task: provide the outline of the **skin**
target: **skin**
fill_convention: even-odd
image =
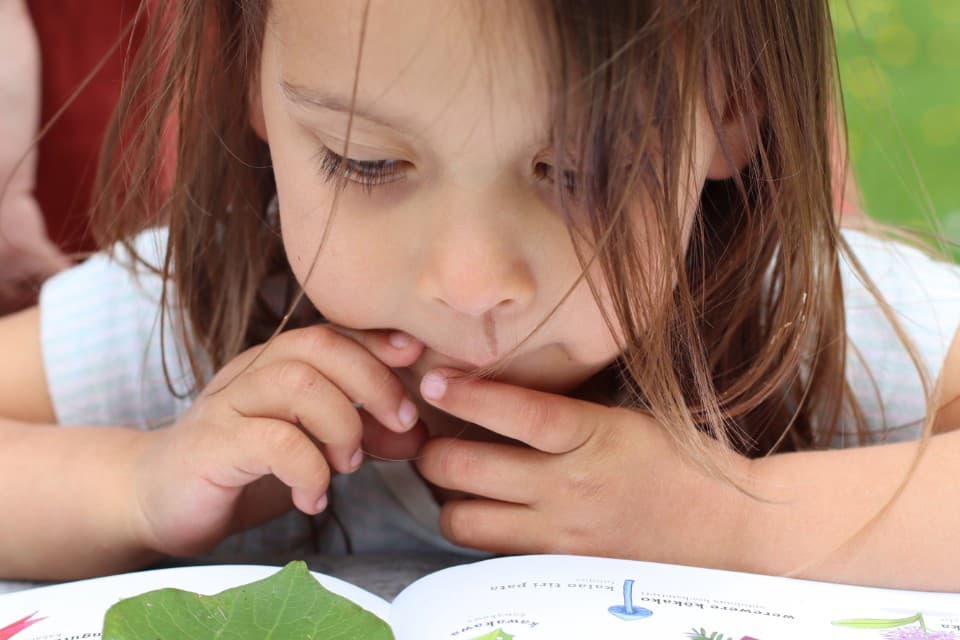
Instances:
[[[44,278],[68,266],[69,262],[48,238],[42,213],[33,195],[36,156],[32,152],[40,116],[40,62],[39,49],[26,3],[22,0],[0,0],[0,75],[0,158],[0,313],[10,312],[25,306],[35,299],[37,286]]]
[[[314,270],[310,269],[335,190],[318,175],[316,156],[321,144],[342,150],[346,117],[293,99],[288,87],[323,89],[325,98],[349,96],[361,15],[349,3],[288,0],[276,3],[265,44],[252,124],[270,145],[279,187],[284,241],[291,263],[312,302],[340,327],[321,326],[284,333],[266,349],[255,347],[229,363],[171,428],[148,432],[90,427],[57,428],[44,376],[35,308],[0,321],[0,413],[0,467],[11,482],[0,482],[0,508],[15,515],[0,534],[0,575],[60,579],[133,568],[164,554],[190,554],[210,548],[230,532],[245,529],[294,506],[309,514],[323,510],[330,473],[349,473],[359,464],[358,447],[384,457],[415,458],[421,474],[437,487],[477,497],[444,502],[441,527],[454,542],[500,552],[564,552],[619,556],[775,573],[803,568],[802,575],[830,580],[939,589],[959,588],[960,558],[951,552],[960,523],[959,510],[935,508],[953,499],[950,480],[960,448],[957,432],[935,436],[906,494],[853,547],[830,553],[882,506],[913,457],[912,445],[780,455],[756,463],[716,451],[732,476],[771,501],[756,502],[688,464],[649,416],[565,396],[616,355],[616,339],[605,330],[594,298],[580,289],[513,357],[498,380],[450,381],[464,369],[500,355],[541,320],[579,273],[570,240],[545,186],[530,167],[550,153],[543,134],[549,106],[526,44],[514,21],[491,8],[488,13],[497,46],[488,51],[489,33],[478,33],[461,5],[444,1],[408,3],[374,2],[360,82],[362,103],[392,118],[390,124],[355,121],[349,156],[359,160],[402,159],[410,170],[401,181],[365,190],[349,184]],[[960,343],[956,339],[942,371],[940,426],[959,425]],[[723,177],[713,135],[700,128],[692,157],[691,200],[707,177]],[[476,425],[501,441],[448,436],[464,423]],[[61,523],[70,523],[70,546],[64,544]]]
[[[492,363],[535,327],[581,272],[564,222],[550,200],[550,185],[534,176],[534,164],[551,153],[542,118],[547,114],[547,94],[532,62],[501,75],[515,50],[495,51],[490,57],[477,54],[477,32],[458,3],[428,3],[415,9],[386,2],[373,6],[357,102],[389,126],[358,116],[353,123],[350,157],[357,160],[398,160],[406,164],[396,181],[365,190],[354,182],[345,189],[336,219],[311,278],[306,275],[324,228],[335,190],[333,182],[318,179],[314,158],[323,146],[342,153],[348,114],[308,103],[304,95],[326,93],[325,102],[349,105],[360,23],[356,4],[331,3],[320,13],[307,1],[280,4],[266,37],[261,68],[263,114],[277,179],[284,243],[295,273],[313,304],[333,322],[359,330],[387,328],[402,330],[426,345],[414,369],[420,374],[437,365],[468,367]],[[577,288],[572,298],[508,365],[502,379],[546,389],[569,390],[609,363],[619,353],[585,284]],[[456,85],[436,84],[436,77],[460,78]],[[444,22],[444,30],[429,30],[436,16]],[[311,62],[319,57],[331,62],[320,68]],[[489,77],[503,77],[503,82],[489,83]]]
[[[463,544],[507,553],[553,551],[618,555],[699,564],[716,564],[715,546],[727,549],[726,566],[773,572],[803,571],[832,579],[905,581],[903,567],[867,569],[841,554],[840,563],[830,553],[881,507],[896,487],[896,472],[865,494],[859,485],[847,497],[853,503],[823,527],[824,538],[817,544],[793,539],[784,507],[764,506],[690,468],[650,420],[636,413],[608,408],[555,395],[576,387],[617,355],[616,338],[608,334],[594,299],[584,284],[508,362],[498,381],[444,382],[470,366],[486,365],[500,352],[486,348],[483,319],[495,327],[496,344],[511,347],[545,316],[580,271],[568,235],[554,204],[529,171],[551,149],[544,135],[550,102],[526,41],[505,22],[493,24],[499,47],[482,54],[469,11],[454,3],[373,3],[367,30],[348,157],[359,161],[400,160],[404,169],[396,181],[365,190],[349,182],[338,204],[338,215],[312,273],[308,270],[326,223],[335,189],[315,179],[310,161],[320,145],[343,154],[350,98],[361,19],[356,7],[333,3],[321,15],[312,2],[289,2],[279,5],[267,35],[261,69],[262,135],[269,142],[277,176],[284,241],[295,272],[311,301],[332,321],[361,330],[388,327],[404,331],[425,345],[424,354],[400,376],[409,387],[418,381],[422,399],[443,413],[421,406],[432,434],[458,437],[431,439],[418,458],[418,469],[435,485],[475,497],[445,503],[441,527],[450,539]],[[764,463],[754,464],[717,452],[735,479],[750,489],[789,505],[793,515],[823,523],[821,504],[796,507],[800,486],[836,490],[844,466],[865,453],[824,455],[820,482],[777,484]],[[694,203],[705,179],[727,177],[713,133],[698,125],[687,203]],[[528,446],[483,442],[485,435],[463,437],[462,421]],[[644,492],[643,523],[623,504]],[[750,146],[729,127],[728,144],[744,157]],[[782,457],[780,468],[796,468],[817,454]],[[892,552],[882,534],[867,538],[865,548]],[[887,457],[910,459],[910,446],[886,448]],[[729,524],[722,533],[704,524],[704,513]],[[750,557],[731,550],[760,547],[770,552]],[[680,535],[684,548],[664,546],[663,538]],[[457,83],[437,83],[437,77],[457,78]],[[897,507],[884,523],[899,521]],[[756,528],[754,521],[784,524]],[[671,508],[681,496],[687,509]],[[938,464],[932,455],[923,473]],[[677,213],[689,221],[691,209]],[[451,425],[444,414],[461,419]]]
[[[582,272],[549,182],[536,174],[537,164],[546,164],[553,151],[547,132],[550,103],[548,89],[523,33],[505,19],[511,12],[490,12],[489,32],[478,30],[470,3],[430,2],[411,7],[388,2],[372,4],[348,155],[354,161],[391,161],[401,167],[387,183],[368,188],[349,178],[330,231],[312,274],[308,272],[326,227],[336,182],[319,179],[316,158],[323,148],[342,155],[362,17],[355,3],[329,3],[321,13],[313,2],[280,2],[267,30],[260,72],[260,93],[254,104],[261,136],[270,144],[277,182],[283,240],[295,274],[313,304],[333,323],[357,330],[400,329],[426,346],[419,360],[401,375],[413,389],[427,370],[440,366],[464,369],[492,364],[518,346],[498,377],[513,384],[554,392],[571,391],[611,362],[621,352],[584,280],[553,316],[549,313]],[[701,126],[689,192],[695,195],[718,160],[716,139]],[[691,196],[683,218],[691,220],[696,201]],[[547,316],[549,321],[521,345],[521,341]],[[457,83],[436,83],[437,77],[457,78]],[[591,276],[604,289],[598,271]],[[439,19],[443,30],[431,28]]]

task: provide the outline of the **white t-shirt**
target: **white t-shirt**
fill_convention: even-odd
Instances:
[[[162,364],[165,350],[167,366],[176,387],[187,389],[191,378],[170,338],[161,349],[158,310],[162,282],[154,273],[130,273],[128,255],[121,249],[114,260],[101,254],[49,280],[41,291],[41,341],[47,380],[58,421],[64,425],[104,425],[154,428],[171,423],[190,403],[168,389]],[[472,552],[447,543],[439,534],[436,524],[438,509],[427,490],[406,463],[364,465],[356,474],[335,477],[330,493],[336,519],[322,515],[315,520],[295,513],[227,541],[221,549],[230,554],[256,555],[266,550],[297,549],[335,553],[348,551],[382,553],[407,551]],[[919,351],[931,377],[935,381],[960,319],[960,266],[937,262],[914,249],[849,230],[843,232],[853,251],[896,312]],[[916,438],[925,409],[922,387],[917,373],[874,299],[846,266],[842,265],[850,348],[848,379],[864,410],[870,429],[880,434],[885,411],[887,426],[909,425],[888,432],[892,441]],[[136,250],[153,264],[160,264],[165,251],[166,231],[153,229],[136,238]],[[856,445],[856,438],[839,435],[834,446]],[[875,391],[864,363],[868,365],[876,383]],[[166,336],[173,336],[168,322]]]
[[[919,373],[876,300],[845,262],[841,261],[848,342],[846,377],[864,413],[870,431],[876,435],[874,442],[885,441],[892,442],[916,439],[920,434],[926,411],[923,389]],[[939,376],[949,347],[960,323],[960,265],[937,261],[917,249],[856,231],[845,230],[843,234],[853,252],[890,306],[906,334],[915,346],[932,388]],[[831,446],[837,448],[858,445],[856,437],[849,432],[837,436]]]

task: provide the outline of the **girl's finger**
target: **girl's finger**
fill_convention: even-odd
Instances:
[[[425,444],[417,461],[418,468],[427,480],[442,487],[500,501],[521,504],[533,504],[542,494],[542,485],[545,479],[544,468],[545,456],[542,452],[517,446],[464,440],[451,438],[434,438]]]
[[[550,537],[552,533],[538,522],[537,513],[528,506],[478,499],[449,500],[441,509],[440,528],[444,536],[455,544],[497,553],[522,554],[543,553],[552,547]]]
[[[249,350],[229,363],[210,386],[214,393],[228,385],[246,371],[267,367],[282,361],[295,360],[307,363],[340,389],[350,401],[363,408],[389,429],[399,432],[405,431],[417,423],[417,409],[397,376],[389,367],[356,341],[337,332],[329,325],[317,325],[280,334],[272,343]]]
[[[433,369],[421,379],[420,392],[426,401],[451,415],[484,427],[509,438],[520,441],[546,453],[567,453],[582,446],[589,440],[598,424],[594,405],[578,400],[489,380],[457,378],[463,373],[448,369]]]
[[[402,368],[412,366],[424,351],[424,344],[405,332],[394,330],[367,330],[361,331],[349,329],[336,325],[330,325],[335,331],[354,340],[369,351],[382,362],[393,368]]]
[[[330,470],[322,453],[304,432],[286,421],[267,418],[240,419],[230,433],[230,446],[221,448],[217,459],[213,461],[213,471],[208,473],[209,480],[219,486],[227,488],[243,488],[265,476],[273,475],[290,489],[294,505],[304,513],[317,514],[326,507],[325,499],[330,477]]]
[[[307,363],[297,360],[287,360],[248,372],[236,379],[224,392],[224,398],[235,411],[248,418],[267,418],[286,421],[292,425],[300,426],[314,439],[322,445],[332,466],[343,474],[354,471],[362,460],[360,449],[362,430],[360,417],[349,399],[343,395],[342,391]],[[317,445],[310,443],[311,448],[316,449]]]

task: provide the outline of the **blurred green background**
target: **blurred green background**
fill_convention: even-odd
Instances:
[[[960,242],[960,48],[960,0],[831,0],[839,57],[852,159],[865,209],[873,219],[929,229],[925,189],[947,238]],[[911,155],[918,170],[911,165]]]

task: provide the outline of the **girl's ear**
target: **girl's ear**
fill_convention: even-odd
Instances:
[[[250,125],[256,133],[264,142],[268,142],[262,99],[260,80],[259,73],[256,73],[252,79],[250,84],[248,102],[249,117]]]

